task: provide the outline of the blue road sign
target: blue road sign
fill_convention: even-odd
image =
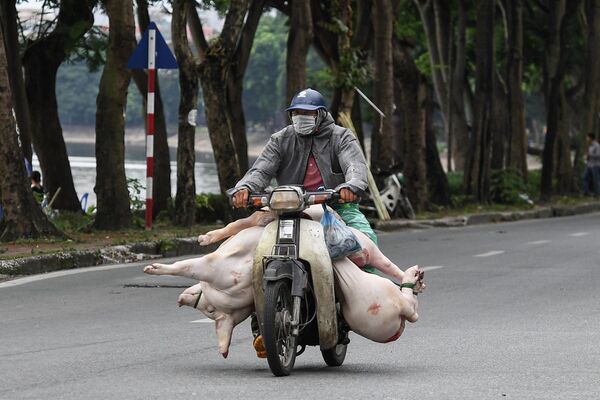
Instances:
[[[156,54],[155,69],[177,69],[178,65],[174,56],[154,22],[151,22],[142,37],[137,47],[128,62],[127,68],[132,69],[148,69],[148,38],[150,29],[154,29],[156,32]]]

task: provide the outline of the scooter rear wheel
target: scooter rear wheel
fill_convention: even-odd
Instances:
[[[336,367],[342,365],[345,359],[347,348],[347,344],[339,344],[328,350],[321,350],[323,358],[326,364],[331,367]]]
[[[264,325],[263,340],[267,355],[268,364],[272,372],[275,376],[288,376],[293,368],[295,360],[297,348],[297,337],[292,335],[292,328],[291,324],[293,308],[293,304],[290,287],[291,283],[287,280],[280,280],[272,282],[268,282],[265,289],[264,306]]]

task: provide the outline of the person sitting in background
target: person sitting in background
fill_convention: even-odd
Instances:
[[[39,171],[36,170],[32,172],[31,177],[31,189],[34,195],[34,196],[38,202],[41,202],[43,198],[44,194],[44,190],[42,185],[41,184],[41,175]]]
[[[600,194],[600,144],[596,141],[594,133],[587,133],[587,146],[588,146],[585,171],[583,177],[583,191],[584,195],[590,195],[590,182],[591,184],[591,192],[595,195]]]

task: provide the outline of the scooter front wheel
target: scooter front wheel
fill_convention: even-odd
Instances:
[[[277,280],[279,281],[268,282],[265,289],[264,302],[264,321],[263,340],[267,355],[268,364],[272,372],[276,376],[288,376],[293,368],[296,356],[298,338],[292,335],[292,323],[293,304],[290,287],[291,283],[289,280]]]

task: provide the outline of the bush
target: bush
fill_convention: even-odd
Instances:
[[[490,189],[493,201],[502,204],[515,204],[527,202],[522,196],[527,193],[527,186],[525,183],[521,173],[515,169],[507,169],[505,170],[492,170],[490,176]]]
[[[228,199],[225,195],[219,194],[211,194],[213,193],[206,194],[202,193],[196,196],[196,223],[213,223],[219,221],[225,221],[229,220],[230,208]]]

